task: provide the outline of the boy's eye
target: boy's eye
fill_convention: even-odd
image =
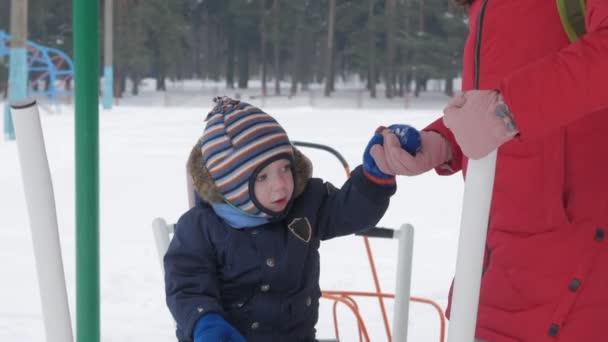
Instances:
[[[256,181],[258,182],[262,182],[266,180],[267,179],[267,175],[265,174],[261,174],[257,176]]]
[[[283,172],[291,172],[291,168],[289,164],[287,166],[286,164],[283,168]]]

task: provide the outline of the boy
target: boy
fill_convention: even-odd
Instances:
[[[246,103],[224,97],[215,99],[216,107],[209,113],[203,135],[191,152],[187,167],[201,201],[178,220],[176,231],[164,260],[167,304],[177,324],[177,336],[180,341],[207,341],[256,342],[282,341],[315,342],[315,327],[318,317],[318,304],[321,293],[319,286],[319,249],[320,241],[361,231],[375,226],[385,212],[396,189],[395,178],[379,171],[369,153],[369,145],[364,154],[365,165],[356,168],[341,189],[312,177],[312,167],[309,160],[293,147],[284,130],[273,118],[259,109]]]

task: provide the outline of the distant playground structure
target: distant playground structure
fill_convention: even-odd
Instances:
[[[72,95],[72,82],[74,71],[72,59],[65,53],[60,50],[38,44],[28,40],[27,45],[28,85],[28,92],[29,96],[43,95],[55,103],[64,98]],[[10,55],[10,44],[11,36],[0,29],[0,58],[4,58]]]

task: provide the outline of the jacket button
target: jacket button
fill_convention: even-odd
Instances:
[[[243,302],[236,302],[238,303],[234,303],[233,306],[233,307],[237,308],[241,308],[245,305],[244,304]]]
[[[263,292],[265,292],[269,291],[270,287],[270,285],[269,284],[265,284],[260,286],[260,290]]]
[[[599,227],[596,231],[595,238],[596,241],[603,241],[605,234],[605,230],[603,228]]]
[[[253,229],[249,232],[253,235],[257,235],[259,232],[259,230],[257,229]]]
[[[306,306],[308,307],[312,304],[312,300],[310,296],[306,298]]]
[[[556,337],[559,329],[559,326],[556,324],[551,324],[550,329],[549,327],[548,335],[551,337]]]
[[[266,259],[266,265],[269,267],[274,267],[275,265],[275,259],[273,258],[270,258]]]
[[[569,290],[572,292],[576,292],[580,286],[581,284],[580,280],[579,280],[575,278],[575,279],[572,280],[569,286]]]
[[[256,321],[257,322],[253,322],[250,327],[252,328],[250,329],[254,329],[254,330],[259,328],[260,327],[260,323]]]

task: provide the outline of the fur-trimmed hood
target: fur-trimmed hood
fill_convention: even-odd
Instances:
[[[223,203],[224,199],[220,192],[215,185],[212,178],[205,165],[200,149],[200,144],[197,142],[191,151],[187,164],[187,168],[188,172],[192,178],[194,188],[201,199],[210,204]],[[294,178],[295,186],[293,199],[297,198],[305,189],[309,179],[312,177],[312,164],[307,157],[294,147]]]

